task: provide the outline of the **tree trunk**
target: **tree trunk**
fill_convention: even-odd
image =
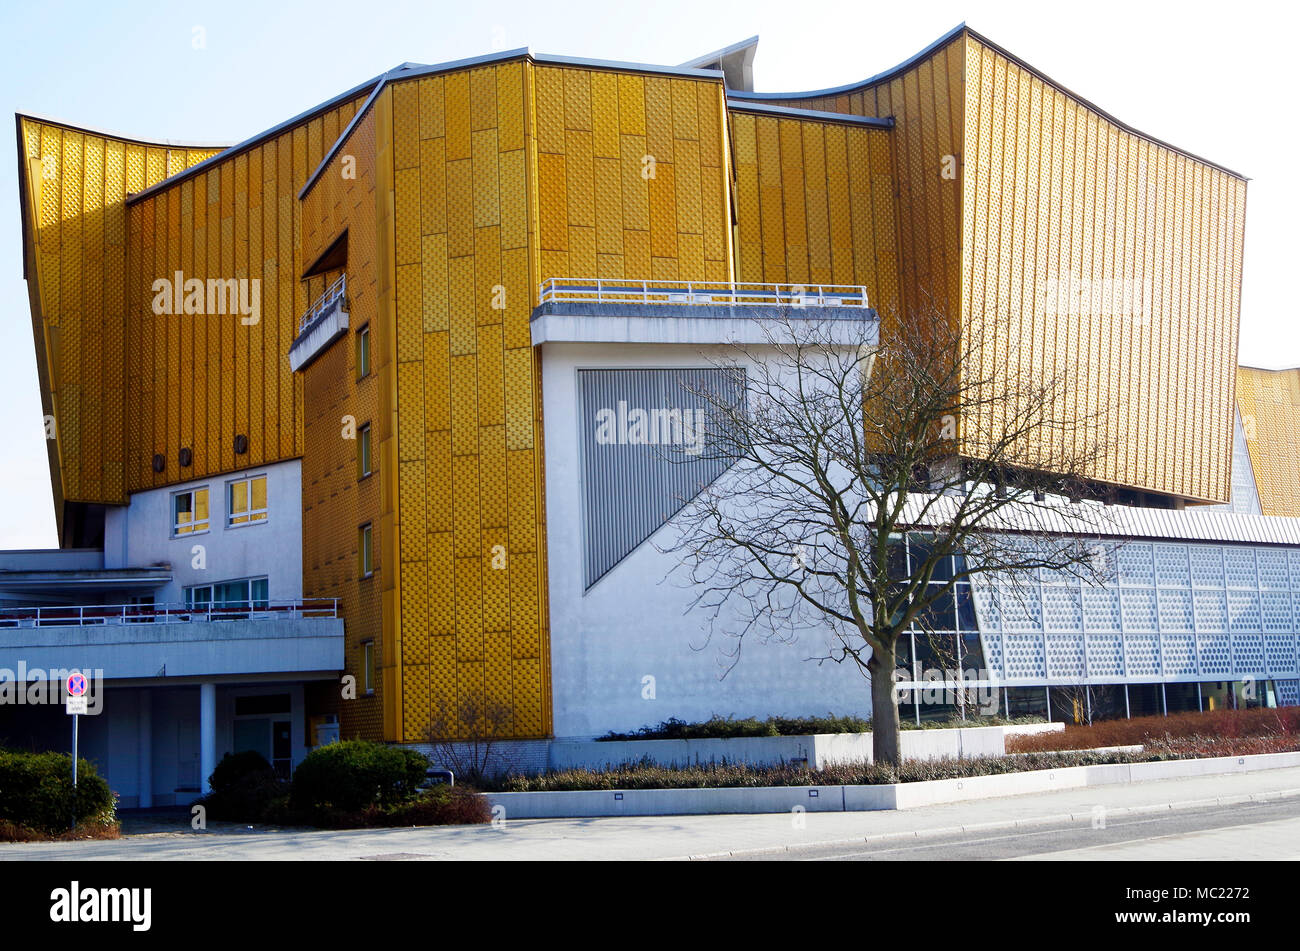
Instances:
[[[873,655],[866,665],[871,675],[872,691],[872,726],[874,763],[901,764],[899,707],[896,701],[894,673],[896,665],[895,652],[877,655],[873,650]]]

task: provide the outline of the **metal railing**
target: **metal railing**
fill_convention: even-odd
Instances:
[[[306,330],[312,323],[328,311],[337,302],[346,300],[346,274],[343,274],[323,292],[300,319],[298,327],[299,334]]]
[[[255,600],[244,602],[224,602],[189,606],[179,603],[164,603],[152,605],[96,605],[24,607],[0,607],[0,628],[30,628],[64,626],[90,626],[159,623],[187,623],[232,620],[255,620],[333,618],[338,616],[338,598],[318,598],[287,600]]]
[[[767,306],[869,307],[866,286],[847,285],[735,283],[551,278],[541,283],[539,303],[558,302],[614,303],[675,305],[689,304],[702,305]]]

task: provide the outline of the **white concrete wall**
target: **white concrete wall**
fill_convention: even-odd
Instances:
[[[647,760],[658,765],[679,767],[720,762],[772,765],[802,761],[812,768],[822,768],[830,764],[873,762],[872,733],[824,734],[798,736],[626,741],[552,740],[548,767],[553,770],[580,768],[603,770]],[[1005,755],[1005,737],[1020,732],[1059,732],[1064,724],[1041,724],[1042,729],[1027,730],[1023,727],[996,726],[943,729],[902,730],[899,746],[905,759],[932,759]]]
[[[267,576],[270,600],[290,600],[302,597],[302,539],[301,464],[297,459],[133,494],[127,507],[109,508],[106,514],[104,564],[105,569],[170,564],[174,581],[155,592],[156,602],[182,603],[184,587],[249,577]],[[227,526],[227,483],[238,478],[265,474],[267,478],[268,517],[264,521],[238,526]],[[209,488],[210,531],[177,537],[172,536],[172,496],[181,490],[205,486]],[[205,548],[206,568],[195,568],[193,549],[197,544]]]
[[[806,658],[824,655],[829,645],[822,638],[806,637],[795,643],[762,642],[757,634],[747,638],[739,664],[722,678],[734,640],[716,634],[710,642],[706,615],[687,612],[692,594],[677,581],[663,579],[676,560],[655,550],[654,542],[669,545],[675,537],[672,523],[651,537],[584,594],[583,587],[583,539],[579,450],[577,369],[709,367],[707,356],[733,355],[731,348],[626,344],[547,344],[542,347],[549,583],[554,729],[556,737],[591,737],[613,730],[626,731],[674,717],[695,721],[715,714],[740,716],[852,714],[868,717],[871,709],[869,683],[854,665],[818,664]],[[642,699],[644,677],[654,677],[656,700]]]

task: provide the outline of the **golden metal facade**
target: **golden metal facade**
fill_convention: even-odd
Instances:
[[[1232,426],[1246,182],[1240,177],[1129,130],[965,28],[903,66],[862,86],[827,94],[781,97],[781,105],[895,119],[894,142],[904,301],[909,310],[933,305],[982,338],[982,350],[969,372],[977,378],[1063,379],[1066,395],[1059,418],[1098,418],[1105,455],[1088,475],[1100,482],[1197,501],[1224,502],[1230,490]]]
[[[779,117],[732,110],[730,118],[736,193],[738,281],[768,283],[865,285],[872,305],[882,313],[897,312],[901,307],[891,131],[802,117]]]
[[[289,369],[286,356],[301,314],[326,285],[322,276],[302,282],[301,231],[297,193],[363,100],[358,99],[329,110],[128,205],[126,360],[128,390],[126,440],[128,457],[126,491],[131,492],[302,456],[302,384]],[[154,280],[173,279],[178,271],[187,279],[260,280],[260,310],[256,320],[229,312],[178,315],[153,313]],[[182,446],[193,450],[193,466],[182,468],[177,459]],[[236,456],[233,439],[240,433],[248,437],[248,452]],[[165,471],[156,474],[149,463],[156,452],[166,459]]]
[[[128,444],[135,435],[125,417],[131,381],[125,370],[130,349],[125,332],[127,321],[127,197],[221,151],[213,148],[177,148],[138,142],[19,116],[18,129],[26,162],[22,170],[26,268],[43,398],[56,421],[56,439],[51,448],[51,469],[57,516],[62,519],[62,501],[123,503],[135,475],[128,467]]]
[[[1237,403],[1263,514],[1281,516],[1300,516],[1300,368],[1273,371],[1241,366],[1237,373]]]

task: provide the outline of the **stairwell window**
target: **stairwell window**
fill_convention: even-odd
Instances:
[[[362,379],[370,374],[370,333],[368,324],[359,328],[356,332],[356,353],[357,375],[358,380]]]
[[[372,639],[362,643],[363,657],[363,681],[366,694],[374,694],[375,688],[374,643]]]
[[[359,557],[361,574],[363,578],[370,577],[373,573],[372,546],[372,524],[364,524],[359,531]]]
[[[357,435],[358,459],[358,478],[362,479],[372,474],[371,449],[371,425],[367,423],[359,428]]]
[[[266,521],[268,516],[266,476],[262,475],[233,481],[229,483],[227,493],[228,508],[227,525],[233,527]]]
[[[173,536],[179,536],[206,532],[210,529],[209,506],[209,489],[204,487],[177,493],[172,496],[173,522]]]

